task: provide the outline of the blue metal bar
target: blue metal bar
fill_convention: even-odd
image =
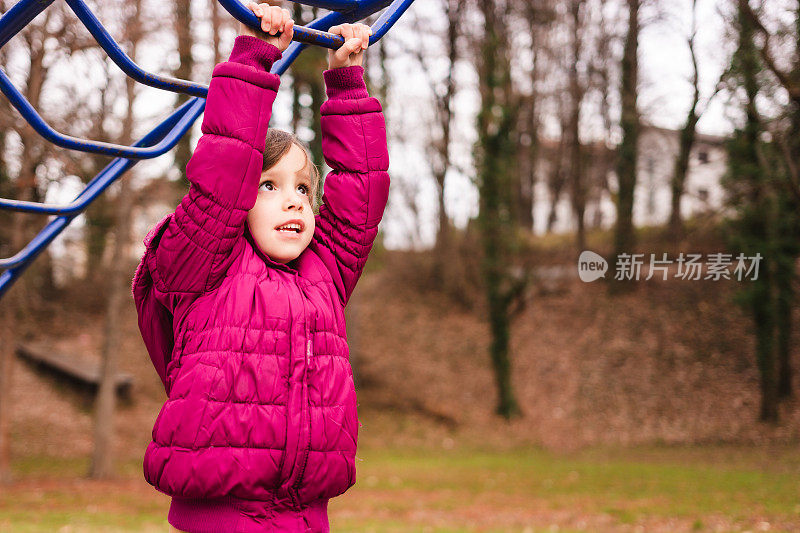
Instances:
[[[343,37],[322,31],[309,25],[300,27],[296,25],[293,29],[293,41],[302,43],[311,44],[332,49],[338,49],[344,42]],[[260,19],[239,0],[217,0],[236,20],[254,29],[260,29]],[[330,9],[354,11],[359,3],[355,0],[303,0],[299,3]]]
[[[358,6],[360,0],[292,0],[297,3],[314,7],[320,7],[328,10],[345,12],[355,10]]]
[[[22,250],[10,258],[0,259],[0,269],[6,269],[0,276],[0,299],[23,271],[61,232],[89,204],[126,171],[139,161],[134,159],[116,158],[103,169],[65,210],[65,214],[58,216],[47,224],[33,240]],[[172,133],[176,127],[181,127],[184,133],[204,110],[205,100],[194,98],[184,104],[138,142],[136,146],[145,146],[159,142],[164,136]],[[73,204],[80,202],[80,209],[72,208]]]
[[[410,7],[414,0],[396,0],[391,3],[390,8],[383,12],[381,15],[371,27],[373,33],[370,39],[370,44],[380,40],[405,12]],[[377,11],[376,9],[373,13]]]
[[[365,18],[390,4],[391,5],[378,19],[371,27],[373,32],[369,39],[370,45],[381,39],[413,2],[414,0],[372,0],[361,0],[356,10],[348,13],[343,13],[336,11],[327,14],[309,24],[309,28],[326,30],[333,26],[345,23],[352,23]],[[282,55],[282,59],[275,63],[272,68],[272,72],[282,74],[306,46],[303,42],[292,42]],[[238,1],[236,0],[219,0],[221,4],[226,1]]]
[[[11,103],[37,132],[45,139],[58,146],[78,151],[115,156],[122,156],[139,159],[147,159],[159,156],[171,149],[172,136],[152,147],[129,147],[97,141],[89,141],[59,133],[48,125],[30,104],[24,96],[11,84],[11,80],[0,69],[0,89]]]
[[[320,19],[306,26],[295,26],[293,30],[293,42],[311,44],[332,49],[338,49],[344,42],[343,37],[324,31],[332,26],[344,22],[352,22],[363,19],[389,5],[392,0],[300,0],[299,3],[331,9],[342,18],[337,18],[338,22],[333,22],[326,24],[318,24]],[[221,5],[236,19],[254,29],[260,28],[260,19],[239,0],[217,0]],[[413,0],[396,0],[395,3],[400,4],[406,3],[410,5]],[[375,36],[373,27],[373,34],[370,39],[370,44],[381,38]]]
[[[51,4],[54,0],[20,0],[0,18],[0,47],[4,46],[8,41],[40,13]]]
[[[41,136],[59,146],[80,151],[117,156],[85,188],[71,203],[60,205],[48,205],[35,202],[0,199],[0,209],[56,215],[25,248],[9,258],[0,258],[0,299],[30,264],[68,225],[77,216],[110,185],[141,159],[156,157],[171,149],[203,112],[208,88],[202,84],[148,73],[131,60],[106,31],[100,22],[82,0],[64,0],[112,59],[129,77],[146,85],[169,91],[189,94],[195,96],[180,107],[132,147],[83,140],[59,133],[47,125],[5,74],[0,70],[0,88],[14,106]],[[344,43],[343,37],[326,32],[331,26],[361,20],[391,4],[372,26],[371,44],[379,40],[415,0],[297,0],[302,4],[334,10],[308,25],[294,27],[294,41],[284,53],[282,59],[273,65],[272,72],[281,75],[308,43],[334,49]],[[54,0],[21,0],[0,18],[0,48],[4,45],[33,19],[51,4]],[[218,0],[236,19],[256,29],[261,25],[259,19],[238,0]]]
[[[145,85],[173,92],[184,93],[205,98],[209,86],[193,82],[177,79],[167,76],[155,75],[144,70],[131,60],[114,40],[91,11],[82,0],[65,0],[69,6],[108,55],[129,77]]]
[[[99,185],[102,172],[88,183],[82,193],[74,200],[68,204],[59,205],[0,198],[0,209],[44,214],[61,215],[80,213],[96,196],[97,187],[106,185]],[[153,131],[163,132],[164,128],[172,128],[164,133],[160,133],[158,145],[166,145],[167,151],[174,146],[191,126],[198,116],[203,112],[205,105],[205,100],[200,98],[193,98],[183,104],[172,114],[160,124]],[[150,143],[140,141],[136,146],[146,146]],[[3,264],[0,258],[0,268]],[[143,141],[150,138],[146,136]]]

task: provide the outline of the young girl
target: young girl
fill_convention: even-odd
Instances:
[[[172,497],[167,521],[173,527],[190,533],[328,531],[327,502],[354,485],[358,423],[343,311],[367,260],[388,197],[389,179],[385,125],[380,102],[369,96],[363,79],[362,55],[372,30],[362,24],[343,24],[329,30],[346,38],[343,47],[329,54],[329,69],[323,72],[328,98],[321,107],[322,149],[331,171],[327,176],[318,216],[313,213],[317,173],[305,147],[292,135],[267,128],[280,80],[270,69],[291,41],[293,24],[287,9],[254,4],[249,6],[261,20],[261,34],[242,26],[228,61],[214,67],[199,141],[186,170],[192,187],[175,211],[158,223],[145,238],[146,250],[132,283],[142,337],[168,396],[157,417],[144,458],[144,478],[158,490]]]

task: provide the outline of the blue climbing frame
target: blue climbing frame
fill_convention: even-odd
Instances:
[[[69,204],[55,205],[0,198],[0,209],[56,215],[27,246],[13,256],[0,259],[0,298],[46,246],[50,244],[72,220],[85,210],[87,206],[126,171],[140,160],[157,157],[172,149],[204,110],[208,85],[153,74],[143,70],[125,54],[82,0],[64,0],[114,62],[132,79],[151,87],[194,96],[131,147],[80,139],[59,133],[48,125],[13,84],[5,73],[0,70],[0,89],[16,109],[41,136],[60,147],[85,152],[115,156],[114,160],[89,182],[82,192]],[[270,71],[281,75],[308,44],[336,49],[344,42],[340,36],[326,32],[331,26],[359,21],[389,6],[372,26],[371,44],[380,40],[415,0],[298,0],[297,3],[332,10],[306,26],[295,26],[293,42]],[[0,18],[0,48],[4,45],[55,0],[21,0]],[[259,28],[259,20],[240,0],[217,0],[233,17],[253,28]]]

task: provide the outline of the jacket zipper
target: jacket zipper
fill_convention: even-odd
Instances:
[[[310,449],[310,428],[309,426],[308,443],[304,448],[302,462],[297,477],[293,486],[295,491],[299,489],[306,466]],[[305,366],[303,387],[304,393],[303,395],[304,399],[304,404],[308,404],[307,391],[307,383],[306,376],[311,354],[312,345],[310,336],[307,336],[307,338],[305,360]],[[310,411],[308,418],[310,422]],[[306,326],[307,335],[308,335],[308,329]]]
[[[306,341],[304,360],[304,366],[302,378],[301,413],[306,410],[308,401],[307,392],[307,374],[312,347],[312,343],[307,321],[308,317],[304,316],[305,323]],[[297,494],[307,463],[310,445],[310,426],[309,429],[308,439],[302,448],[298,445],[302,459],[301,459],[297,476],[289,492],[295,505],[299,507],[299,498]],[[301,416],[299,435],[303,435],[303,425],[310,422],[310,413],[305,417]],[[298,282],[297,285],[304,298],[305,294]],[[305,300],[303,297],[303,307],[305,312]],[[295,272],[295,279],[297,283],[298,277]],[[295,462],[297,459],[297,454],[295,454]],[[302,420],[308,417],[308,421]]]

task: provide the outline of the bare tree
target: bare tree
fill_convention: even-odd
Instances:
[[[786,91],[790,99],[796,106],[800,106],[800,68],[799,64],[800,60],[796,59],[790,69],[782,68],[778,63],[773,45],[774,35],[767,29],[762,19],[763,15],[752,8],[747,0],[738,0],[738,7],[741,11],[743,17],[747,18],[753,26],[755,33],[761,36],[761,43],[755,45],[758,52],[763,62],[769,70],[777,79],[780,84]],[[795,197],[800,198],[800,174],[797,162],[800,158],[800,146],[796,144],[792,150],[785,150],[785,154],[789,156],[786,162],[791,172],[790,186]],[[796,6],[795,11],[795,26],[796,36],[800,36],[800,6]],[[800,42],[796,42],[795,59],[800,46]]]
[[[567,138],[566,131],[568,127],[568,118],[563,101],[563,97],[559,97],[559,110],[560,128],[561,134],[558,139],[557,144],[551,150],[548,158],[551,164],[546,177],[551,202],[547,221],[546,230],[549,232],[553,231],[557,218],[557,206],[561,198],[563,191],[567,184],[567,174],[568,166],[565,161],[567,152]]]
[[[452,168],[452,158],[451,149],[453,137],[453,122],[455,114],[453,99],[458,88],[455,76],[455,69],[460,58],[459,41],[461,36],[466,3],[455,0],[438,0],[438,4],[442,9],[446,23],[445,30],[442,35],[437,35],[437,40],[441,40],[442,56],[430,53],[431,46],[423,42],[414,48],[406,48],[405,52],[413,57],[422,69],[433,96],[434,112],[433,120],[428,132],[427,153],[433,175],[437,188],[437,215],[438,219],[432,276],[434,283],[440,283],[444,281],[447,262],[452,259],[451,222],[446,210],[444,196],[446,176]],[[443,76],[434,73],[440,70],[444,64]],[[420,26],[421,22],[415,22],[414,26]],[[435,61],[436,70],[432,65]]]
[[[787,92],[790,98],[800,105],[800,81],[793,70],[788,70],[780,67],[776,59],[775,52],[772,45],[772,33],[765,26],[760,15],[752,8],[747,0],[738,0],[738,5],[741,10],[744,17],[748,18],[750,22],[754,27],[754,32],[760,35],[763,39],[760,46],[755,46],[762,60],[767,67],[775,76]]]
[[[517,174],[514,141],[518,123],[519,95],[511,81],[511,47],[508,30],[511,13],[511,2],[498,1],[478,1],[478,6],[484,22],[480,36],[475,39],[477,63],[480,85],[481,106],[477,118],[478,141],[475,148],[476,171],[479,186],[480,202],[478,220],[483,253],[481,270],[486,292],[488,318],[492,338],[490,353],[498,396],[496,413],[508,419],[522,414],[514,393],[511,380],[512,373],[509,349],[509,335],[512,318],[523,304],[527,277],[526,269],[515,268],[515,253],[520,246],[515,228],[513,183]]]
[[[608,19],[604,11],[604,5],[601,1],[597,10],[597,21],[591,25],[596,29],[597,34],[592,47],[594,51],[590,58],[589,68],[591,75],[589,85],[591,89],[599,93],[599,107],[598,111],[602,129],[601,138],[595,142],[590,154],[591,167],[590,184],[588,196],[588,204],[594,204],[595,210],[592,218],[588,223],[590,227],[600,227],[602,223],[602,213],[600,206],[603,195],[610,192],[608,176],[613,170],[614,163],[614,152],[609,146],[614,124],[611,114],[611,93],[613,89],[613,79],[612,70],[615,65],[615,59],[613,53],[613,44],[616,37],[613,28],[613,20]]]
[[[635,236],[633,224],[633,204],[637,175],[638,143],[640,120],[637,102],[638,96],[638,70],[639,11],[641,0],[627,0],[628,21],[622,61],[621,98],[621,126],[623,137],[619,148],[616,168],[618,181],[617,216],[614,238],[615,258],[623,253],[631,253],[635,242]],[[618,288],[623,285],[621,281],[611,285]]]
[[[213,64],[216,65],[222,61],[220,36],[222,25],[222,20],[220,14],[220,8],[218,0],[209,0],[210,14],[210,18],[212,34],[213,58]],[[299,3],[294,5],[299,6]]]
[[[441,131],[441,136],[432,142],[433,150],[433,172],[438,188],[438,221],[437,240],[439,272],[441,278],[443,263],[449,247],[450,221],[445,209],[444,194],[445,181],[446,175],[451,166],[451,156],[450,152],[452,137],[451,130],[454,113],[452,100],[456,91],[456,84],[454,74],[454,70],[459,58],[458,41],[461,30],[464,3],[454,0],[443,0],[447,24],[445,43],[445,51],[447,58],[448,74],[445,81],[443,92],[434,90],[436,119]],[[420,64],[425,63],[420,56]]]
[[[715,91],[706,101],[704,107],[700,107],[701,93],[699,79],[698,61],[696,48],[697,18],[696,0],[692,0],[692,26],[687,42],[690,53],[692,65],[692,74],[691,81],[693,89],[692,99],[685,123],[680,132],[678,152],[675,159],[673,173],[671,181],[671,210],[668,228],[670,237],[677,243],[682,239],[684,230],[681,212],[681,200],[683,196],[688,172],[691,151],[694,145],[697,124],[708,104],[718,92],[722,85],[718,83]]]
[[[172,75],[179,79],[191,80],[194,68],[195,60],[192,49],[194,42],[192,31],[193,27],[193,20],[191,10],[191,0],[172,0],[172,22],[177,41],[177,46],[179,58],[179,63]],[[181,178],[178,182],[181,190],[176,192],[178,198],[182,197],[190,185],[186,176],[186,167],[191,156],[191,136],[187,133],[178,142],[175,148],[175,165],[179,169]],[[189,96],[185,94],[176,94],[176,106],[180,106],[188,100]]]
[[[131,216],[133,204],[129,176],[124,176],[118,182],[118,193],[115,203],[113,259],[110,266],[104,329],[104,339],[101,356],[102,361],[100,382],[95,402],[94,431],[94,447],[89,477],[96,479],[110,478],[114,475],[113,456],[113,445],[116,397],[117,358],[120,351],[123,307],[128,294],[131,229]],[[124,39],[128,45],[131,59],[136,60],[138,46],[143,38],[141,15],[142,0],[134,0],[121,5],[124,14]],[[119,144],[128,145],[133,144],[134,106],[137,83],[127,76],[125,82],[126,111],[123,120]]]
[[[529,231],[533,230],[534,193],[540,156],[541,138],[541,112],[540,100],[542,96],[538,87],[544,72],[543,64],[546,54],[547,27],[555,20],[553,4],[550,0],[539,0],[529,2],[521,2],[519,7],[521,19],[529,29],[529,51],[531,62],[528,76],[531,89],[530,96],[521,100],[520,118],[518,142],[519,172],[517,192],[517,214],[519,227]]]
[[[583,40],[584,31],[583,22],[586,0],[571,0],[569,7],[569,22],[571,32],[569,66],[569,96],[570,108],[567,135],[568,139],[570,178],[570,190],[573,210],[576,223],[576,245],[578,250],[585,250],[585,225],[584,216],[586,207],[587,187],[584,171],[580,131],[581,119],[581,111],[587,90],[585,82],[579,76],[579,64],[582,60]]]

